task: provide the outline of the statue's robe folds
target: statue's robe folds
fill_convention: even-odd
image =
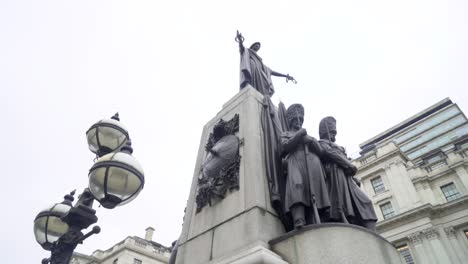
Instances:
[[[321,139],[319,143],[322,149],[322,155],[321,155],[323,166],[327,175],[327,184],[331,201],[330,216],[333,219],[338,220],[342,219],[340,213],[341,211],[354,222],[367,221],[377,221],[372,202],[362,190],[357,185],[351,176],[346,175],[345,170],[352,166],[348,159],[344,149],[333,142]]]
[[[302,135],[292,131],[288,131],[281,134],[281,144],[287,168],[284,209],[288,213],[293,204],[301,203],[307,207],[312,208],[313,202],[312,198],[315,198],[315,202],[318,209],[325,209],[330,207],[330,203],[325,180],[325,174],[319,158],[316,154],[308,149],[309,147],[302,142]]]
[[[284,104],[280,103],[277,110],[271,101],[270,96],[264,95],[263,106],[261,117],[261,121],[263,133],[265,165],[271,203],[282,222],[286,231],[290,231],[294,228],[291,217],[284,210],[285,184],[285,176],[282,169],[281,148],[281,141],[280,137],[283,132],[288,130],[285,116],[286,110]]]
[[[262,94],[265,95],[272,96],[274,92],[273,84],[271,78],[271,69],[264,65],[260,56],[258,56],[256,52],[250,49],[246,48],[241,54],[240,71],[240,89],[244,88],[248,83],[252,86]]]

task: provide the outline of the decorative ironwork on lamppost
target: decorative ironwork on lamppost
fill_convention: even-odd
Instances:
[[[124,126],[120,124],[118,114],[109,119],[104,119],[93,125],[86,133],[90,150],[97,155],[98,159],[89,171],[89,186],[78,197],[78,201],[73,205],[75,191],[65,195],[64,201],[47,208],[39,213],[34,220],[34,232],[37,242],[45,249],[51,251],[51,257],[42,260],[42,264],[68,264],[77,245],[90,236],[100,232],[100,226],[95,226],[86,235],[81,232],[98,221],[95,211],[92,207],[95,199],[104,207],[110,209],[127,203],[134,199],[142,189],[145,181],[142,167],[135,158],[131,155],[133,151],[128,133]]]

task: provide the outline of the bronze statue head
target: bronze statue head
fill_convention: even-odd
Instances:
[[[256,52],[260,49],[261,45],[260,42],[254,42],[250,47],[250,49]]]
[[[319,133],[320,139],[324,139],[329,140],[332,142],[335,142],[336,138],[335,138],[337,133],[336,124],[336,119],[333,117],[329,116],[322,119],[319,125]]]
[[[286,117],[288,124],[289,128],[292,130],[298,130],[303,127],[302,126],[304,119],[304,107],[300,104],[293,104],[287,109],[286,113]]]

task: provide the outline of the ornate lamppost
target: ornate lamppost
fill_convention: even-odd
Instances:
[[[37,242],[45,249],[51,252],[51,257],[42,260],[42,264],[68,264],[76,246],[90,236],[100,232],[100,227],[96,225],[85,235],[82,231],[98,221],[96,212],[92,207],[94,200],[98,201],[104,208],[111,209],[129,202],[137,196],[144,186],[144,174],[142,168],[135,158],[131,155],[133,151],[127,129],[121,123],[117,112],[111,119],[105,119],[97,122],[86,132],[89,148],[96,156],[96,161],[89,171],[89,185],[78,197],[78,201],[73,205],[75,191],[65,195],[63,202],[52,205],[39,213],[34,220],[34,232]]]

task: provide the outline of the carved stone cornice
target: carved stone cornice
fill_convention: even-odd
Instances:
[[[437,239],[439,236],[439,232],[436,228],[432,227],[428,228],[427,228],[422,231],[422,232],[425,236],[426,238],[430,240],[431,239]]]
[[[417,244],[422,243],[422,241],[423,235],[421,231],[420,231],[410,234],[407,236],[409,240],[412,244]]]
[[[390,160],[393,158],[403,163],[408,162],[408,158],[397,148],[394,149],[382,155],[381,156],[377,155],[377,158],[364,165],[358,166],[358,170],[363,173],[367,174],[372,173],[373,170],[375,170],[375,167],[380,168],[382,168],[382,163],[395,162],[395,160]],[[361,164],[360,160],[365,157],[360,157],[354,160],[352,160],[359,164]],[[362,177],[366,179],[366,176]]]

